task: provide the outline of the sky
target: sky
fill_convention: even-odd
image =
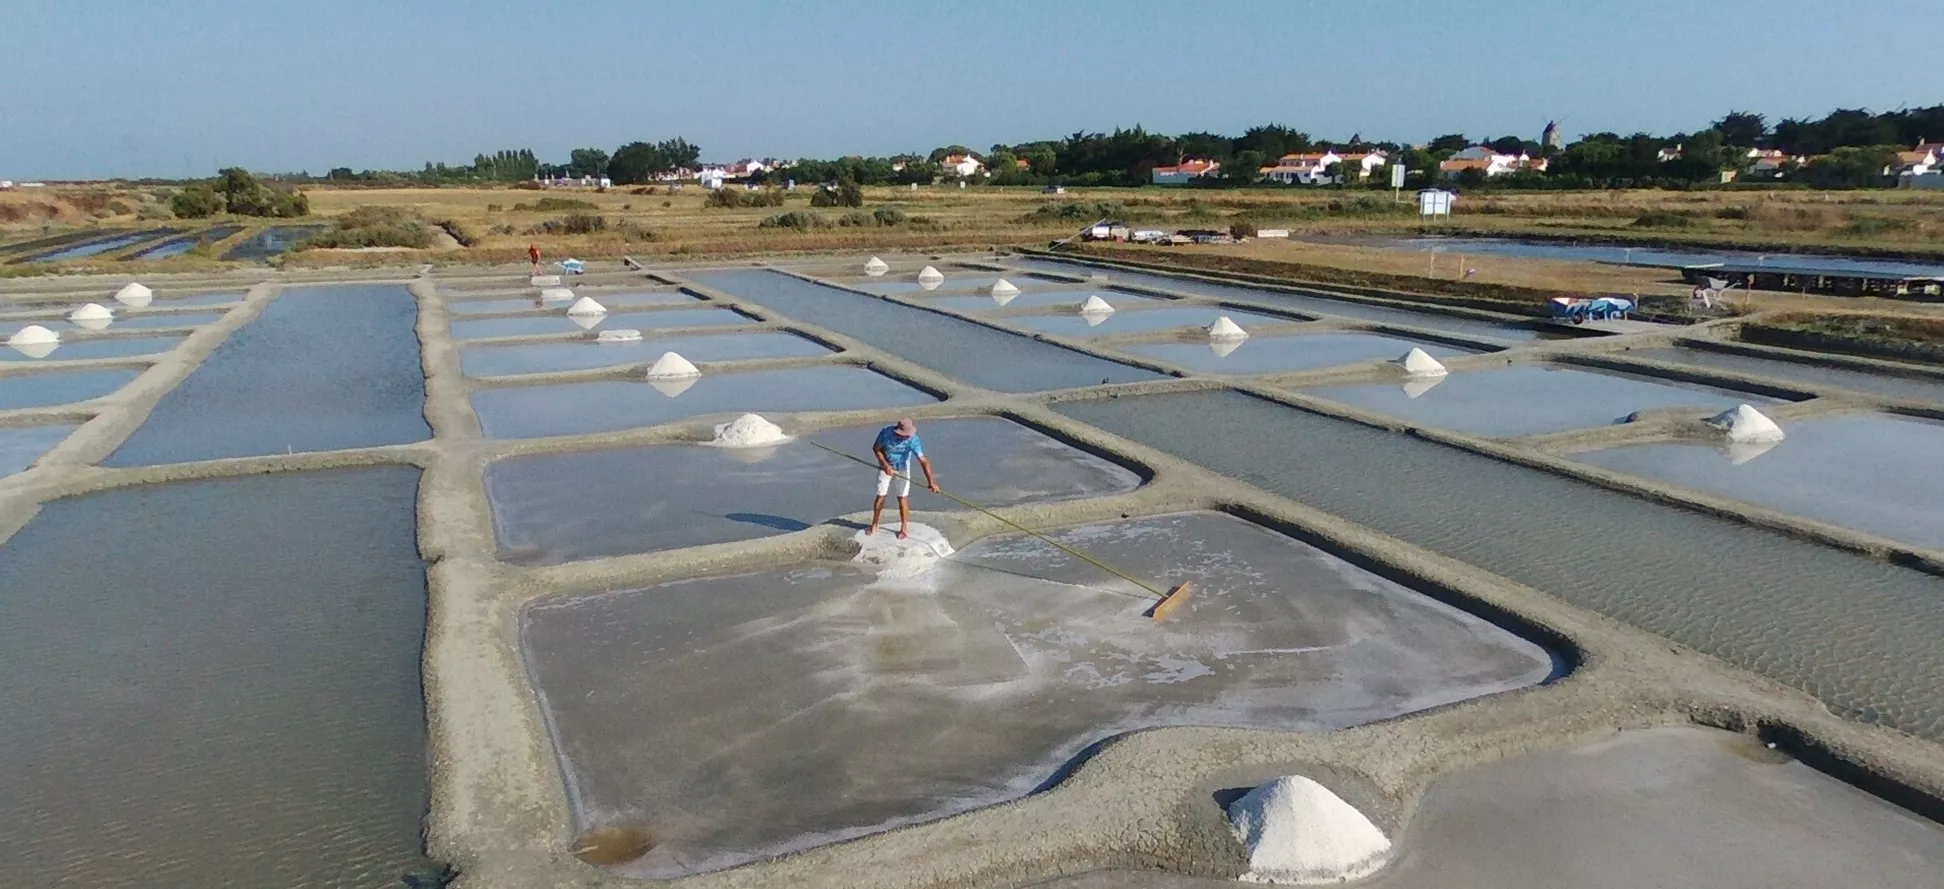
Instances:
[[[1238,133],[1255,123],[1280,122],[1322,138],[1422,142],[1444,133],[1534,138],[1554,118],[1568,134],[1690,131],[1738,108],[1781,117],[1817,117],[1839,106],[1882,110],[1939,103],[1934,26],[1934,2],[1883,0],[1852,7],[1805,0],[1344,0],[871,2],[856,0],[685,3],[607,0],[518,4],[481,0],[256,0],[16,0],[0,6],[0,180],[205,176],[231,164],[268,172],[419,168],[428,160],[467,164],[477,153],[530,147],[545,161],[565,162],[568,150],[682,136],[702,147],[704,161],[925,152],[942,145],[991,146],[1140,124],[1152,131]]]

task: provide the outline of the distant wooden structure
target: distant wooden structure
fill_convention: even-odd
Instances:
[[[1861,297],[1866,296],[1933,301],[1944,300],[1944,278],[1879,272],[1841,270],[1811,266],[1731,264],[1722,263],[1687,266],[1682,269],[1684,280],[1703,288],[1722,281],[1746,289]]]

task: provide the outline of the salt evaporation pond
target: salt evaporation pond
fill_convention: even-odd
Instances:
[[[1239,343],[1205,341],[1125,344],[1116,348],[1122,351],[1198,371],[1223,374],[1255,374],[1304,371],[1372,361],[1396,359],[1413,348],[1420,348],[1438,360],[1472,354],[1473,350],[1370,333],[1322,332],[1317,333],[1267,336],[1253,335]]]
[[[1727,263],[1821,269],[1831,273],[1865,273],[1906,276],[1944,276],[1944,266],[1916,262],[1812,253],[1766,253],[1726,250],[1683,250],[1659,247],[1485,238],[1384,238],[1332,238],[1330,242],[1364,244],[1389,249],[1441,252],[1454,255],[1498,255],[1526,258],[1674,267]]]
[[[946,270],[945,279],[936,287],[929,290],[916,281],[915,274],[907,275],[902,279],[868,278],[851,284],[856,288],[877,293],[907,295],[929,292],[940,292],[978,290],[987,290],[1001,278],[997,275]],[[1017,280],[1016,285],[1025,283]]]
[[[876,477],[875,471],[799,440],[771,448],[733,449],[687,444],[517,457],[493,463],[486,476],[503,559],[524,564],[545,564],[755,538],[805,529],[837,516],[869,511]],[[953,493],[991,508],[1129,491],[1141,483],[1137,474],[1020,425],[996,417],[925,421],[919,430],[941,479]],[[816,432],[811,439],[866,459],[880,423]],[[957,510],[958,504],[924,491],[921,477],[911,493],[914,510]]]
[[[186,254],[203,244],[212,244],[228,238],[243,230],[241,225],[228,225],[214,227],[199,233],[171,239],[137,252],[128,258],[135,260],[152,260],[170,258]]]
[[[690,273],[689,278],[806,323],[821,326],[968,383],[1001,392],[1029,392],[1094,385],[1160,379],[1160,374],[1015,335],[958,318],[802,280],[769,269]]]
[[[1416,438],[1287,407],[1234,392],[1220,391],[1062,403],[1059,412],[1321,510],[1637,626],[1808,692],[1846,717],[1944,742],[1944,610],[1944,579],[1744,524],[1650,501]]]
[[[607,343],[585,341],[466,347],[460,350],[462,368],[468,376],[489,376],[584,370],[637,363],[649,364],[671,350],[694,362],[703,362],[802,357],[830,354],[832,350],[797,334],[777,332],[754,332],[687,336],[647,337],[639,341]]]
[[[1933,885],[1944,870],[1944,828],[1765,747],[1751,736],[1687,726],[1628,731],[1566,749],[1514,757],[1440,778],[1432,784],[1402,836],[1393,838],[1398,856],[1383,869],[1356,884],[1360,889],[1505,889],[1509,887],[1572,887],[1576,889],[1637,889],[1648,886],[1742,889],[1852,885],[1863,875],[1871,886],[1919,887]],[[1035,884],[1045,889],[1220,889],[1238,884],[1151,872],[1111,871]]]
[[[1834,386],[1868,394],[1944,404],[1944,376],[1926,376],[1914,374],[1879,373],[1811,362],[1813,357],[1802,362],[1694,347],[1633,349],[1623,353],[1628,357],[1660,360],[1779,379],[1811,386]]]
[[[144,312],[140,313],[118,312],[109,329],[140,329],[201,326],[221,320],[226,313],[222,312]]]
[[[1027,316],[1006,319],[1006,323],[1044,333],[1083,338],[1172,331],[1190,334],[1200,331],[1224,315],[1251,331],[1258,328],[1302,323],[1303,319],[1259,314],[1218,306],[1183,306],[1113,312],[1105,317],[1081,315],[1077,312],[1068,314]]]
[[[1002,305],[989,295],[927,297],[923,301],[925,306],[972,312],[980,312],[1006,310],[1059,308],[1074,309],[1096,294],[1117,308],[1157,307],[1178,304],[1177,301],[1102,288],[1087,289],[1041,290],[1022,292]]]
[[[611,313],[590,318],[599,322],[585,329],[567,314],[564,305],[552,314],[512,317],[459,320],[452,323],[452,335],[458,339],[466,339],[543,334],[579,333],[586,329],[668,329],[757,323],[754,319],[727,308],[680,309],[630,313]]]
[[[0,478],[27,470],[43,455],[66,439],[79,426],[75,424],[48,424],[20,426],[0,426]]]
[[[1784,421],[1786,439],[1777,443],[1729,445],[1691,441],[1638,445],[1574,455],[1574,459],[1662,481],[1682,485],[1924,547],[1944,549],[1944,476],[1937,471],[1936,460],[1944,451],[1944,423],[1876,414],[1848,414]]]
[[[103,464],[127,466],[391,445],[424,440],[432,434],[423,416],[424,380],[415,328],[416,306],[411,294],[396,284],[285,288],[258,317],[230,336],[183,382],[164,396],[142,426]]]
[[[154,887],[253,886],[390,889],[423,863],[419,831],[426,808],[425,722],[419,669],[426,608],[426,575],[414,547],[418,470],[390,467],[257,476],[123,489],[52,502],[0,549],[0,741],[9,763],[0,770],[0,830],[7,838],[5,883],[20,886]]]
[[[56,262],[86,258],[127,247],[148,239],[168,234],[170,230],[164,229],[132,232],[98,240],[92,240],[73,246],[17,261],[26,262]]]
[[[136,357],[164,353],[174,349],[186,338],[186,334],[136,337],[80,337],[65,333],[59,346],[44,358],[37,358],[9,347],[0,347],[0,361],[73,360]]]
[[[618,291],[610,293],[584,289],[577,291],[577,296],[591,296],[611,311],[622,308],[669,305],[695,305],[701,303],[699,299],[689,294],[673,291]],[[564,311],[567,303],[552,303],[534,296],[517,298],[481,299],[447,298],[444,305],[453,314],[466,315],[543,310]]]
[[[247,294],[240,292],[220,292],[184,295],[175,295],[164,292],[156,295],[151,307],[196,306],[219,305],[241,302],[246,298]]]
[[[719,413],[768,413],[848,410],[921,404],[938,400],[929,394],[865,368],[839,365],[782,370],[708,373],[696,379],[658,383],[645,380],[593,382],[481,389],[470,396],[485,435],[492,438],[517,438],[595,433],[655,425],[681,419]]]
[[[0,376],[0,410],[53,406],[94,399],[117,391],[140,375],[141,370],[132,368],[112,368],[97,370],[60,371]]]
[[[1419,424],[1485,436],[1515,436],[1610,425],[1637,411],[1692,407],[1697,419],[1745,403],[1761,406],[1778,400],[1767,396],[1683,382],[1612,372],[1539,364],[1519,364],[1500,368],[1461,371],[1448,376],[1427,391],[1412,391],[1399,381],[1304,390],[1310,395],[1402,418]]]
[[[1155,624],[1135,588],[1034,538],[1017,535],[984,539],[915,578],[874,577],[848,565],[816,563],[752,574],[681,581],[641,590],[542,599],[522,613],[522,642],[573,797],[578,830],[638,826],[660,844],[620,872],[635,877],[666,878],[722,868],[1020,797],[1048,780],[1091,743],[1125,732],[1162,725],[1211,725],[1325,731],[1537,683],[1553,670],[1549,652],[1488,623],[1265,529],[1220,514],[1187,513],[1053,531],[1056,539],[1160,584],[1195,579],[1198,591],[1176,618],[1193,632]]]
[[[1312,295],[1112,268],[1105,268],[1053,261],[1013,257],[1006,261],[1008,265],[1084,278],[1097,273],[1105,276],[1104,281],[1113,284],[1155,287],[1163,290],[1218,298],[1263,302],[1278,308],[1307,314],[1316,313],[1386,324],[1404,325],[1474,337],[1515,341],[1536,339],[1540,332],[1528,327],[1430,311],[1416,311]]]
[[[327,226],[319,225],[301,225],[297,226],[277,226],[266,229],[231,248],[221,259],[227,261],[262,261],[287,251],[297,243],[324,231]]]

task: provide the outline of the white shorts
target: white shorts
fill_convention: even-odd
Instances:
[[[911,485],[910,469],[906,469],[902,475],[896,476],[884,473],[881,469],[877,478],[876,495],[882,497],[888,494],[894,480],[902,484],[897,494],[898,498],[905,498],[909,496]]]

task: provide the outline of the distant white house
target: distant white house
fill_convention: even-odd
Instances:
[[[750,159],[744,159],[728,165],[724,169],[725,178],[744,178],[763,173],[773,166],[760,160]]]
[[[1359,179],[1368,178],[1375,169],[1385,166],[1388,159],[1383,151],[1356,152],[1348,151],[1340,154],[1331,149],[1320,153],[1299,153],[1283,155],[1274,166],[1260,168],[1259,172],[1265,178],[1286,184],[1301,184],[1305,185],[1332,184],[1351,177]],[[1333,167],[1341,170],[1341,177],[1331,172]]]
[[[1902,177],[1907,176],[1912,177],[1938,174],[1940,165],[1940,152],[1936,149],[1920,145],[1916,150],[1899,152],[1893,170],[1886,171]]]
[[[15,183],[11,180],[0,180],[0,191],[10,191],[15,189]]]
[[[944,171],[962,178],[969,178],[977,175],[983,170],[984,165],[979,159],[968,154],[948,154],[940,165]]]
[[[1204,159],[1187,159],[1174,166],[1153,168],[1150,181],[1154,184],[1186,184],[1199,177],[1216,175],[1221,169],[1220,163]]]
[[[1440,174],[1447,177],[1454,177],[1470,169],[1480,170],[1487,178],[1521,171],[1545,171],[1549,164],[1545,158],[1534,159],[1524,152],[1514,155],[1496,151],[1488,146],[1479,145],[1463,149],[1440,163]]]

